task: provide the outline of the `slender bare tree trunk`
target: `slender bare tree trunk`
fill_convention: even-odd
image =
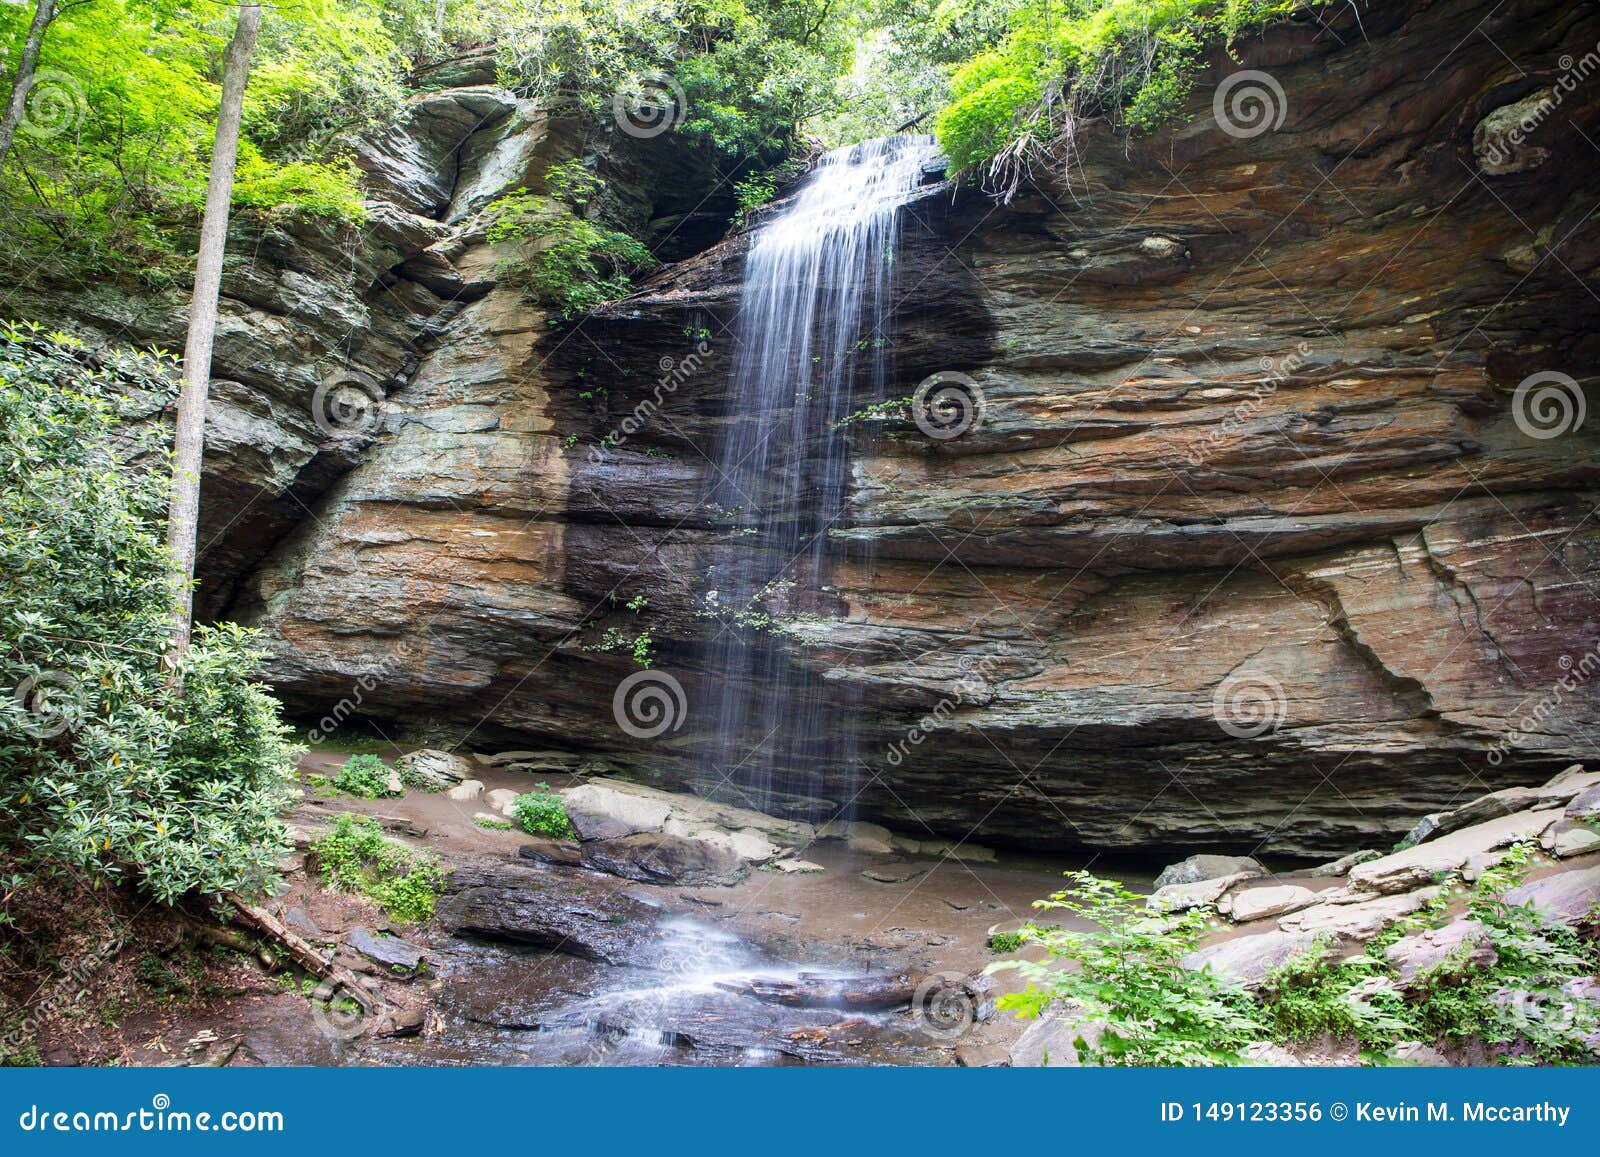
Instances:
[[[25,111],[27,95],[31,87],[44,36],[58,9],[57,0],[37,0],[35,11],[18,63],[11,93],[3,115],[0,119],[0,166],[4,165]]]
[[[167,543],[183,582],[176,604],[170,658],[176,663],[188,650],[191,633],[192,597],[205,417],[227,230],[240,131],[243,99],[261,14],[259,3],[241,3],[236,29],[225,53],[220,107],[201,232],[177,413],[172,487]]]

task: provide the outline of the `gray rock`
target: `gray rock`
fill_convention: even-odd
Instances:
[[[1184,884],[1170,884],[1159,889],[1146,899],[1146,907],[1152,911],[1175,913],[1217,902],[1232,886],[1244,880],[1258,877],[1251,873],[1236,873],[1231,875]]]
[[[538,863],[576,867],[584,863],[583,850],[578,844],[534,836],[518,847],[517,854],[519,858]]]
[[[398,937],[376,935],[365,928],[358,927],[347,933],[346,944],[352,950],[385,967],[414,971],[422,961],[424,953],[422,949]]]
[[[1600,828],[1594,821],[1583,819],[1562,818],[1546,831],[1541,839],[1541,846],[1559,860],[1600,850]]]
[[[1312,950],[1318,941],[1311,933],[1278,930],[1239,936],[1207,945],[1183,958],[1183,966],[1194,971],[1207,967],[1224,976],[1251,985],[1261,982],[1276,968],[1294,957]]]
[[[1474,854],[1498,849],[1524,839],[1536,838],[1558,817],[1550,812],[1530,810],[1502,817],[1451,833],[1415,847],[1355,866],[1347,873],[1352,885],[1366,891],[1390,893],[1403,891],[1432,883],[1437,877],[1457,870]]]
[[[1221,911],[1237,924],[1271,918],[1299,910],[1317,902],[1318,894],[1310,889],[1295,885],[1280,885],[1271,887],[1249,888],[1235,892],[1224,901]]]
[[[1034,1021],[1007,1050],[1011,1067],[1081,1067],[1076,1042],[1081,1039],[1088,1047],[1096,1046],[1104,1030],[1103,1022],[1084,1019],[1069,1012],[1049,1011]]]
[[[1189,884],[1232,875],[1266,875],[1266,869],[1254,858],[1206,854],[1198,854],[1165,868],[1155,880],[1155,886],[1158,890],[1170,885]]]
[[[426,781],[437,790],[447,789],[471,778],[476,770],[472,761],[465,757],[437,749],[423,749],[403,755],[396,760],[396,767],[405,771],[410,778]]]
[[[1507,892],[1505,898],[1506,903],[1519,906],[1528,905],[1548,918],[1571,925],[1594,923],[1596,907],[1600,904],[1600,865],[1590,868],[1564,870],[1522,885]]]
[[[1389,1050],[1386,1054],[1396,1065],[1419,1067],[1449,1067],[1451,1063],[1444,1055],[1434,1048],[1421,1042],[1402,1042]]]
[[[448,798],[455,801],[466,802],[478,799],[482,794],[485,786],[482,781],[474,779],[468,779],[448,789]]]
[[[1345,941],[1365,940],[1402,918],[1418,910],[1440,893],[1439,887],[1429,887],[1410,892],[1382,896],[1357,902],[1344,902],[1348,897],[1334,898],[1280,918],[1280,928],[1290,932],[1326,935]]]
[[[1474,919],[1460,918],[1442,927],[1408,934],[1389,947],[1385,955],[1396,968],[1402,981],[1409,981],[1419,972],[1433,968],[1448,960],[1455,959],[1470,967],[1489,967],[1497,961],[1497,954],[1488,939],[1487,930]]]
[[[736,852],[715,843],[656,832],[640,832],[618,838],[586,841],[582,847],[583,861],[589,868],[645,883],[693,885],[732,885],[742,878],[746,863]]]
[[[1572,799],[1565,809],[1565,815],[1572,819],[1600,818],[1600,785],[1589,788]]]

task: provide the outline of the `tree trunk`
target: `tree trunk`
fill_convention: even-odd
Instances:
[[[167,542],[182,582],[176,601],[170,658],[175,664],[188,650],[191,631],[192,589],[194,571],[205,417],[229,213],[239,139],[243,99],[261,14],[258,3],[241,3],[236,29],[225,53],[220,107],[201,232],[177,413],[172,486]]]
[[[27,96],[31,88],[37,62],[46,30],[57,14],[57,0],[37,0],[35,11],[18,63],[11,93],[3,115],[0,119],[0,166],[4,165],[25,112]]]

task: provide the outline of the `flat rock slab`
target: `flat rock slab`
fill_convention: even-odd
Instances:
[[[519,858],[537,863],[575,867],[583,864],[583,851],[577,844],[541,837],[532,837],[518,847],[517,854]]]
[[[569,819],[582,840],[613,840],[637,834],[660,832],[673,811],[669,803],[604,785],[587,783],[566,791],[563,796]]]
[[[1284,915],[1317,903],[1318,893],[1308,888],[1295,885],[1279,885],[1266,887],[1248,888],[1234,893],[1223,902],[1224,913],[1235,923],[1244,923]]]
[[[414,971],[421,964],[424,953],[422,949],[398,937],[377,935],[365,928],[358,927],[347,933],[346,944],[350,949],[385,967]]]
[[[777,818],[757,811],[683,793],[675,793],[622,780],[606,778],[594,778],[562,794],[580,834],[589,839],[575,812],[584,812],[595,825],[596,838],[613,838],[645,831],[663,831],[682,836],[695,836],[710,832],[761,837],[777,849],[801,848],[815,839],[815,829],[808,823]]]
[[[1344,902],[1349,896],[1331,897],[1318,904],[1284,916],[1279,920],[1280,928],[1290,932],[1326,934],[1345,940],[1361,940],[1369,938],[1396,921],[1416,911],[1440,893],[1439,887],[1429,887],[1413,892],[1379,897],[1358,902]]]
[[[1562,871],[1512,889],[1505,896],[1506,902],[1513,905],[1531,905],[1536,911],[1553,920],[1572,925],[1588,923],[1595,919],[1596,909],[1600,904],[1600,865],[1591,868]]]
[[[1561,814],[1547,810],[1528,810],[1462,829],[1415,847],[1355,866],[1347,874],[1352,885],[1369,892],[1396,893],[1433,883],[1438,875],[1460,869],[1474,854],[1491,851],[1525,839],[1537,839]]]
[[[437,788],[445,788],[471,778],[477,770],[475,764],[468,758],[437,749],[423,749],[402,755],[396,762],[396,767],[405,771],[413,778],[419,778],[430,782]]]
[[[1273,970],[1294,957],[1312,950],[1318,941],[1312,933],[1278,930],[1241,936],[1205,946],[1184,957],[1182,963],[1185,968],[1196,971],[1209,965],[1213,971],[1246,984],[1255,984],[1265,979]]]

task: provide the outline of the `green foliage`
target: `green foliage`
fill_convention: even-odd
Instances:
[[[366,896],[399,921],[421,924],[431,918],[445,878],[438,857],[386,838],[375,819],[341,814],[332,831],[312,846],[325,884]]]
[[[757,171],[735,182],[733,186],[737,208],[731,223],[733,228],[740,229],[746,227],[754,210],[771,201],[781,188],[803,174],[805,167],[799,160],[791,158],[769,168]]]
[[[481,828],[488,830],[513,830],[515,825],[508,821],[493,818],[488,816],[474,816],[473,823]]]
[[[538,791],[518,795],[512,805],[512,816],[523,831],[565,840],[577,838],[568,816],[564,803],[558,795],[550,792],[548,783],[539,783]]]
[[[1238,1063],[1240,1048],[1253,1041],[1303,1042],[1324,1037],[1354,1042],[1369,1063],[1390,1063],[1386,1054],[1401,1043],[1420,1041],[1442,1048],[1484,1046],[1502,1063],[1580,1064],[1594,1061],[1589,1039],[1600,1027],[1600,1003],[1572,995],[1573,982],[1600,975],[1600,947],[1527,907],[1508,904],[1504,895],[1519,882],[1536,853],[1533,845],[1521,845],[1470,887],[1456,883],[1434,902],[1370,942],[1364,955],[1335,959],[1323,943],[1277,967],[1253,994],[1227,984],[1206,971],[1188,972],[1178,962],[1206,935],[1206,910],[1194,910],[1180,918],[1155,916],[1118,884],[1071,872],[1075,887],[1037,906],[1064,910],[1095,925],[1095,933],[1029,927],[992,949],[1010,952],[1023,943],[1039,943],[1066,966],[1003,961],[990,969],[1020,968],[1032,983],[1025,991],[1001,998],[1001,1005],[1035,1016],[1051,1005],[1071,1007],[1075,1016],[1106,1021],[1107,1031],[1097,1046],[1079,1041],[1080,1059],[1107,1065]],[[1494,961],[1476,956],[1472,944],[1402,983],[1386,949],[1406,933],[1441,925],[1462,910],[1482,928]]]
[[[0,846],[33,873],[85,873],[104,882],[135,882],[165,903],[189,892],[258,891],[267,885],[287,844],[278,813],[290,797],[294,756],[274,700],[250,677],[260,657],[250,633],[231,625],[201,628],[175,679],[164,664],[174,589],[173,571],[161,537],[170,477],[158,430],[121,420],[169,402],[175,385],[170,361],[114,352],[93,357],[69,340],[31,327],[0,326]]]
[[[976,0],[946,0],[936,6],[936,26],[948,27],[971,51],[951,73],[949,105],[938,114],[935,131],[956,170],[987,168],[989,176],[1010,189],[1036,161],[1066,162],[1076,119],[1104,113],[1133,133],[1150,132],[1182,107],[1190,94],[1207,45],[1284,18],[1297,6],[1296,0],[1070,0],[1066,3],[1012,0],[975,17]]]
[[[853,40],[852,8],[827,0],[492,0],[479,19],[494,26],[505,81],[554,108],[586,112],[597,118],[611,118],[616,94],[653,74],[669,74],[683,95],[681,107],[668,85],[665,97],[676,132],[739,164],[753,156],[775,161],[788,152],[799,126],[836,106],[835,81],[848,66]]]
[[[987,945],[988,950],[997,954],[1006,954],[1019,950],[1028,940],[1022,931],[1010,932],[995,933],[988,938]]]
[[[357,754],[351,756],[333,777],[333,785],[346,794],[364,798],[383,798],[402,794],[389,789],[389,770],[378,756],[367,754]]]
[[[48,29],[23,129],[0,177],[7,210],[0,222],[5,237],[4,264],[18,278],[87,277],[107,272],[159,281],[187,269],[206,183],[219,94],[220,59],[236,17],[233,7],[186,0],[97,0],[69,6]],[[303,0],[266,9],[247,91],[234,201],[246,218],[279,220],[306,217],[358,222],[363,212],[340,133],[391,120],[400,106],[402,61],[375,0]],[[0,5],[0,46],[16,54],[32,15],[30,5]]]
[[[536,301],[567,314],[580,314],[632,290],[630,276],[654,263],[647,247],[627,233],[578,216],[557,201],[519,189],[496,200],[489,208],[493,218],[486,235],[491,243],[524,242],[529,255],[506,262],[502,270],[510,282],[525,288]]]
[[[1263,1035],[1246,991],[1208,969],[1190,971],[1180,961],[1206,935],[1206,911],[1198,908],[1179,916],[1158,915],[1144,909],[1144,899],[1116,883],[1080,871],[1066,873],[1074,886],[1034,905],[1090,922],[1096,931],[1083,932],[1029,923],[1020,934],[1023,943],[1037,943],[1066,968],[1020,960],[990,965],[991,970],[1018,969],[1032,982],[1026,990],[1001,997],[999,1006],[1036,1016],[1051,1002],[1072,1006],[1087,1019],[1103,1021],[1105,1028],[1097,1043],[1080,1038],[1075,1044],[1081,1062],[1118,1065],[1214,1065],[1236,1062],[1240,1048]]]

